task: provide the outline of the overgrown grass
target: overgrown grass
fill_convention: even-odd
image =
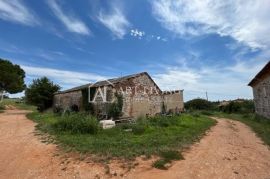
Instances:
[[[10,105],[15,107],[19,109],[25,110],[36,111],[36,107],[25,103],[25,102],[20,101],[20,99],[4,99],[3,102],[0,102],[4,105]]]
[[[5,107],[3,103],[0,103],[0,113],[2,113],[5,109]]]
[[[270,146],[270,119],[266,119],[266,118],[259,116],[253,113],[239,114],[231,113],[231,114],[216,112],[212,114],[214,115],[214,116],[227,118],[237,120],[242,122],[249,126],[264,142],[266,144]]]
[[[63,131],[67,131],[76,134],[97,134],[100,129],[100,127],[98,121],[93,116],[80,114],[81,113],[76,113],[78,114],[74,114],[63,117],[62,117],[52,126],[56,129],[54,130]]]
[[[105,158],[118,157],[128,159],[143,155],[147,156],[156,155],[160,155],[163,151],[174,150],[179,151],[200,138],[205,132],[208,129],[215,124],[215,121],[204,116],[195,117],[191,115],[187,115],[168,117],[156,117],[148,119],[141,119],[135,124],[123,124],[111,129],[102,130],[98,130],[98,132],[92,134],[88,133],[75,132],[67,128],[69,130],[62,130],[54,126],[57,126],[64,120],[81,120],[80,117],[84,118],[83,116],[69,117],[56,115],[52,113],[46,113],[42,114],[35,112],[27,115],[31,119],[32,119],[38,123],[38,129],[51,134],[54,136],[59,145],[68,149],[84,153],[96,154],[98,156],[107,157]]]
[[[84,153],[91,153],[110,158],[112,157],[129,158],[133,158],[137,156],[144,155],[148,156],[155,155],[159,155],[162,151],[175,150],[179,150],[199,139],[204,133],[208,129],[215,124],[215,121],[203,116],[195,117],[191,115],[186,115],[170,117],[158,117],[147,119],[139,119],[136,124],[123,124],[111,129],[101,130],[94,135],[89,133],[77,133],[71,130],[62,130],[57,127],[61,121],[68,120],[79,120],[80,116],[72,117],[63,117],[50,113],[46,113],[42,114],[36,112],[28,114],[28,118],[32,119],[38,123],[38,129],[51,134],[55,137],[57,142],[62,146],[66,148]],[[125,130],[130,129],[132,130]]]

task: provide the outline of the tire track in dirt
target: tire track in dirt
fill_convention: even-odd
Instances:
[[[67,157],[57,149],[56,145],[42,143],[40,138],[35,135],[35,123],[25,117],[26,111],[13,109],[15,110],[7,110],[3,113],[0,114],[0,179],[15,178],[46,178],[50,179],[59,178],[96,178],[103,175],[104,166],[84,162]]]

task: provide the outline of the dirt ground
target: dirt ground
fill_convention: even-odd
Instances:
[[[208,179],[213,178],[222,178],[226,179],[233,178],[246,178],[270,179],[270,152],[267,146],[263,145],[262,141],[245,125],[239,122],[225,119],[216,119],[218,122],[199,143],[194,144],[191,148],[184,153],[185,160],[174,162],[170,168],[166,171],[155,169],[151,167],[151,160],[145,161],[137,159],[139,165],[128,172],[121,170],[119,162],[113,162],[109,165],[110,171],[103,164],[99,164],[86,160],[81,161],[77,158],[67,156],[62,152],[57,149],[56,145],[43,143],[39,136],[35,135],[35,124],[25,117],[26,111],[13,109],[0,114],[0,179],[15,178],[112,178],[126,178],[135,179],[139,178],[151,179],[164,178],[168,179],[175,178],[204,178]],[[112,175],[105,174],[110,172]]]

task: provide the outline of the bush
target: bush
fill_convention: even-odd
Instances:
[[[251,100],[246,100],[239,102],[235,101],[231,101],[228,105],[224,106],[221,107],[220,110],[226,113],[240,113],[244,114],[245,113],[253,113],[254,111],[254,102]]]
[[[196,99],[194,99],[189,101],[185,103],[185,108],[189,110],[209,110],[214,109],[214,105],[210,102],[206,100],[198,98]]]
[[[37,109],[42,112],[43,111],[51,107],[53,103],[53,99],[54,93],[60,90],[60,86],[55,84],[46,77],[43,77],[39,79],[34,79],[33,81],[25,91],[26,102],[30,104],[35,105],[39,108]]]
[[[123,100],[123,96],[121,94],[115,93],[116,98],[116,102],[114,102],[111,104],[110,105],[108,111],[108,115],[109,119],[111,117],[115,119],[119,118],[122,114]]]
[[[54,127],[58,130],[63,131],[67,131],[72,133],[76,133],[87,134],[85,133],[92,134],[97,134],[100,128],[99,123],[93,116],[78,114],[72,114],[70,115],[61,117],[54,125]]]

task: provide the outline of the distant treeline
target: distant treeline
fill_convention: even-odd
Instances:
[[[185,102],[185,109],[189,111],[196,110],[218,111],[220,111],[228,113],[252,113],[255,111],[254,104],[253,100],[237,99],[239,100],[226,101],[218,102],[220,101],[213,102],[209,101],[199,98]]]

